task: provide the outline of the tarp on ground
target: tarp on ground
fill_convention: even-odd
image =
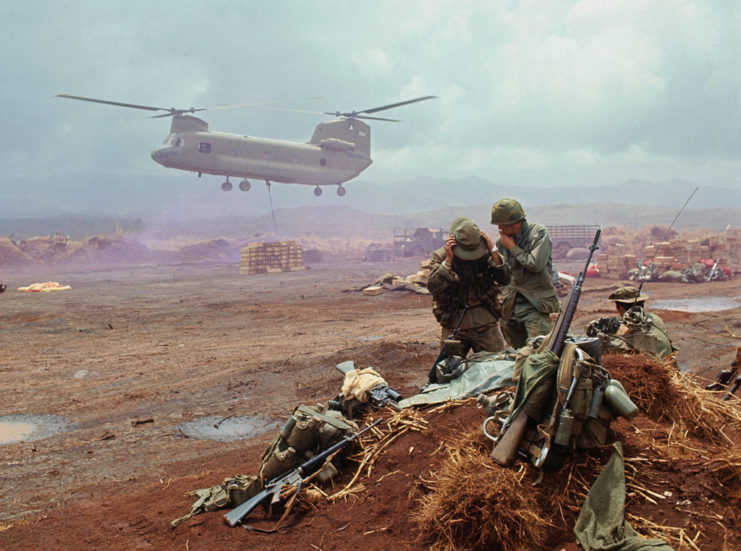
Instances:
[[[464,399],[499,388],[514,385],[512,380],[514,364],[514,359],[494,359],[501,358],[501,354],[492,354],[488,356],[477,354],[475,359],[471,357],[468,361],[469,367],[461,376],[446,383],[429,384],[418,394],[402,400],[398,403],[403,408],[412,406],[442,403],[451,400]]]

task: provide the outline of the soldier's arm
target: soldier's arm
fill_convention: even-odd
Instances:
[[[455,286],[457,287],[460,281],[458,275],[454,272],[446,267],[443,263],[446,257],[444,249],[439,249],[432,254],[430,261],[430,274],[428,278],[428,289],[434,296],[439,294],[451,287]]]
[[[499,265],[494,259],[490,257],[488,261],[489,265],[495,281],[501,285],[506,285],[510,283],[511,277],[511,271],[508,265],[503,263]]]
[[[490,237],[482,230],[481,236],[484,240],[488,250],[488,264],[495,281],[501,285],[506,285],[510,282],[511,276],[511,271],[508,265],[504,262],[504,258],[497,248],[502,244],[499,240],[496,245],[495,245]]]
[[[545,269],[552,254],[552,245],[550,237],[544,228],[536,235],[532,241],[532,246],[526,251],[516,245],[512,248],[510,252],[522,266],[531,271],[536,272],[540,272]]]

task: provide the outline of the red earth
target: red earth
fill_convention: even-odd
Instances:
[[[436,534],[420,533],[411,515],[418,510],[420,485],[446,458],[440,442],[451,442],[480,425],[483,415],[470,403],[426,416],[430,428],[424,433],[407,433],[386,450],[364,483],[365,491],[344,501],[307,506],[293,526],[270,536],[224,525],[221,512],[202,514],[171,530],[170,521],[187,513],[194,498],[186,492],[219,484],[226,476],[255,473],[277,422],[286,418],[297,404],[325,402],[338,392],[342,380],[333,365],[345,360],[379,368],[391,386],[408,396],[425,384],[427,371],[436,356],[439,330],[431,314],[430,296],[394,291],[369,298],[356,291],[385,272],[416,273],[419,260],[407,259],[391,263],[327,262],[302,272],[241,276],[236,264],[74,268],[28,267],[2,275],[9,290],[0,296],[3,352],[0,415],[63,415],[71,424],[70,429],[41,439],[0,445],[3,479],[0,494],[0,548],[7,549],[358,549],[429,549]],[[628,513],[660,525],[680,528],[701,550],[741,549],[737,505],[707,466],[724,449],[718,441],[686,440],[688,449],[668,460],[656,445],[672,438],[671,424],[641,414],[632,422],[614,423],[612,435],[623,442],[626,458],[642,457],[641,486],[665,497],[655,505],[636,492],[629,496]],[[655,311],[663,318],[678,349],[680,366],[710,380],[731,362],[741,329],[741,292],[737,280],[694,285],[650,283],[643,288],[654,300],[712,296],[737,301],[731,309],[712,312]],[[255,415],[270,428],[250,438],[226,441],[186,438],[179,424],[210,415],[220,419]],[[577,331],[589,320],[612,312],[606,297],[620,281],[588,278],[573,327]],[[570,510],[547,526],[543,549],[578,549],[571,532],[577,512]],[[606,451],[577,459],[584,482],[591,484],[610,453]],[[547,495],[566,490],[569,470],[548,473],[539,491]],[[21,293],[15,287],[52,279],[72,288],[54,293]],[[525,479],[534,480],[537,473],[530,467]],[[271,528],[275,520],[266,519],[258,525]]]

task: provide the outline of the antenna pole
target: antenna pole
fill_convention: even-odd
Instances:
[[[664,242],[669,234],[673,226],[689,202],[695,194],[699,189],[698,185],[693,191],[684,203],[675,216],[670,225],[665,232],[660,242]],[[658,247],[655,247],[653,254],[650,259],[647,268],[647,273],[648,273],[652,265],[654,259],[658,251]],[[642,279],[639,285],[638,290],[634,304],[637,302],[638,297],[644,284],[646,280]]]

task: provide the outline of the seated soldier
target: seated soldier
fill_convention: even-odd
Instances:
[[[664,324],[659,316],[645,311],[644,305],[648,295],[640,295],[637,288],[630,286],[626,286],[618,289],[610,295],[607,299],[615,302],[616,310],[620,317],[607,317],[592,321],[586,327],[587,336],[599,336],[603,353],[640,352],[660,362],[671,356],[677,350],[672,344]]]

